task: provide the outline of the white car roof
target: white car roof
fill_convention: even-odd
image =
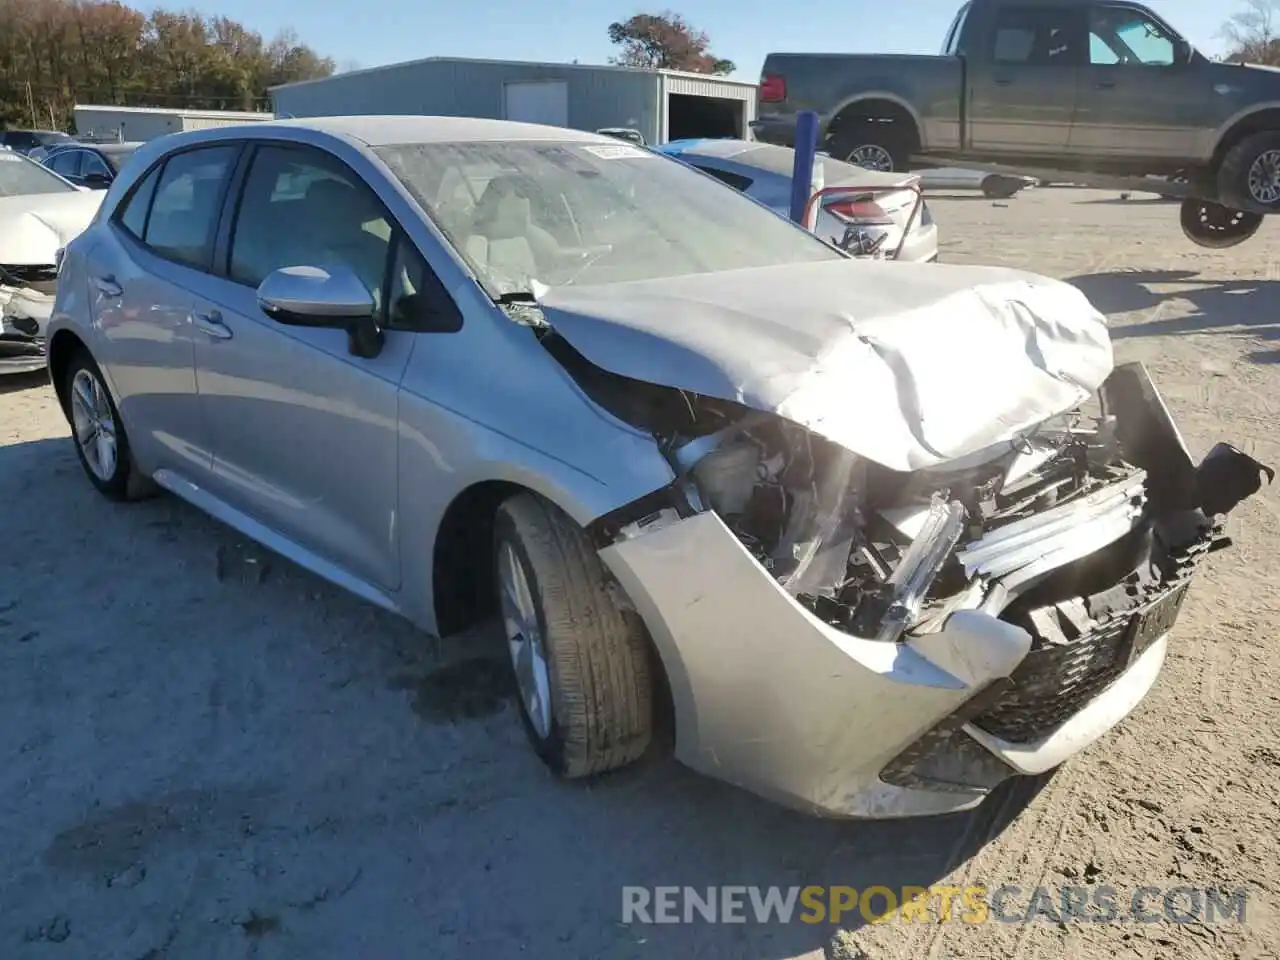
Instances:
[[[251,124],[252,129],[279,127],[303,128],[352,137],[372,146],[447,142],[451,143],[507,140],[572,142],[616,144],[616,140],[600,135],[572,129],[511,121],[461,117],[415,116],[392,115],[388,116],[349,116],[284,119]],[[223,127],[222,131],[237,131],[238,127]]]

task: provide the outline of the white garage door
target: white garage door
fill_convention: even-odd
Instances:
[[[536,82],[509,82],[504,85],[504,96],[505,118],[509,120],[565,127],[568,123],[568,90],[566,81],[540,81]]]

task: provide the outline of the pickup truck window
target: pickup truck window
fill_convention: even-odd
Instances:
[[[1096,65],[1130,65],[1167,66],[1175,63],[1176,47],[1174,40],[1155,22],[1133,7],[1101,5],[1091,8],[1089,15],[1090,63]]]
[[[998,64],[1007,64],[1045,66],[1080,66],[1084,61],[1083,45],[1077,8],[1036,6],[1032,7],[1004,7],[997,12],[992,35],[991,59]]]

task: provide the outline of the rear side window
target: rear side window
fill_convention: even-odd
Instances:
[[[1005,7],[997,11],[992,39],[991,58],[995,63],[1005,65],[1066,66],[1080,66],[1086,61],[1083,22],[1081,8],[1038,6],[1034,7]]]
[[[142,241],[145,235],[147,217],[153,196],[160,176],[161,166],[157,166],[150,171],[126,201],[123,211],[118,215],[118,221],[135,239]]]
[[[165,164],[154,193],[143,239],[144,243],[160,256],[203,270],[209,267],[224,188],[240,147],[228,145],[191,150],[171,156]]]
[[[753,179],[742,175],[691,162],[690,165],[703,172],[740,191],[744,192],[754,183]]]
[[[112,174],[105,161],[98,154],[80,150],[83,160],[80,175],[84,177],[95,175],[110,179]]]

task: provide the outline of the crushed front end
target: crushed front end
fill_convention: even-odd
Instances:
[[[51,316],[56,293],[57,265],[0,265],[0,373],[25,372],[43,369],[46,363],[46,328]]]
[[[694,427],[671,437],[666,450],[678,479],[672,486],[596,522],[602,555],[649,627],[666,668],[676,712],[678,757],[695,768],[812,812],[859,817],[890,817],[949,812],[974,806],[1003,779],[1048,770],[1091,744],[1132,711],[1153,685],[1194,571],[1207,554],[1227,544],[1222,519],[1272,472],[1247,455],[1222,443],[1196,466],[1141,364],[1116,367],[1094,401],[996,448],[928,469],[902,473],[877,465],[784,418],[680,393]]]

